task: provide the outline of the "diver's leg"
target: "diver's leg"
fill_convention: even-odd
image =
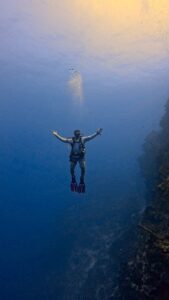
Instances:
[[[79,164],[81,169],[81,173],[80,182],[83,183],[84,183],[84,179],[86,170],[86,166],[85,159],[81,159],[80,161],[79,159]]]
[[[75,169],[77,162],[73,161],[70,161],[70,172],[72,177],[72,181],[75,181]]]
[[[70,161],[70,171],[72,178],[72,180],[70,186],[72,192],[74,192],[78,191],[78,188],[75,176],[75,169],[77,162],[75,161]]]
[[[86,167],[85,169],[85,161],[86,160],[82,159],[78,161],[80,162],[79,163],[81,170],[81,172],[80,183],[78,187],[78,192],[81,193],[85,193],[85,185],[84,181],[85,171]]]

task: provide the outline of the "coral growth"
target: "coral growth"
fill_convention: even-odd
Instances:
[[[119,277],[119,282],[118,291],[114,299],[137,300],[169,300],[169,138],[169,100],[166,106],[166,112],[160,123],[161,127],[160,131],[151,133],[147,138],[144,145],[144,153],[140,160],[140,164],[145,180],[147,191],[147,206],[140,221],[136,247],[135,248],[134,255],[131,255],[129,262],[126,264]]]

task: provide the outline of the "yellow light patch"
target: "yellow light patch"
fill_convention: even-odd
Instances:
[[[75,51],[79,53],[79,58],[80,64],[84,66],[89,58],[97,61],[101,69],[102,64],[106,68],[114,70],[118,65],[118,69],[122,64],[125,68],[125,64],[135,65],[150,64],[155,63],[168,56],[169,50],[169,0],[73,0],[48,0],[44,6],[38,1],[32,1],[31,11],[34,16],[35,28],[42,36],[52,36],[53,39],[50,45],[53,51],[58,51],[61,53],[71,53]]]

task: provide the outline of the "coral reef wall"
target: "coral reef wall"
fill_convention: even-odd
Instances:
[[[147,203],[138,226],[138,235],[134,252],[130,256],[127,263],[121,269],[119,277],[119,285],[114,299],[125,300],[169,300],[169,100],[166,105],[165,113],[160,123],[161,128],[160,128],[159,132],[153,132],[146,138],[144,146],[144,152],[141,158],[139,159],[142,172],[145,179],[146,188],[147,192],[146,197]]]

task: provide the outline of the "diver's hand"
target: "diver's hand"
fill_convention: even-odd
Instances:
[[[52,131],[52,134],[55,136],[59,135],[58,134],[58,132],[56,131]]]
[[[101,134],[103,130],[102,128],[98,128],[100,129],[96,129],[98,130],[96,131],[98,135],[102,135]]]

